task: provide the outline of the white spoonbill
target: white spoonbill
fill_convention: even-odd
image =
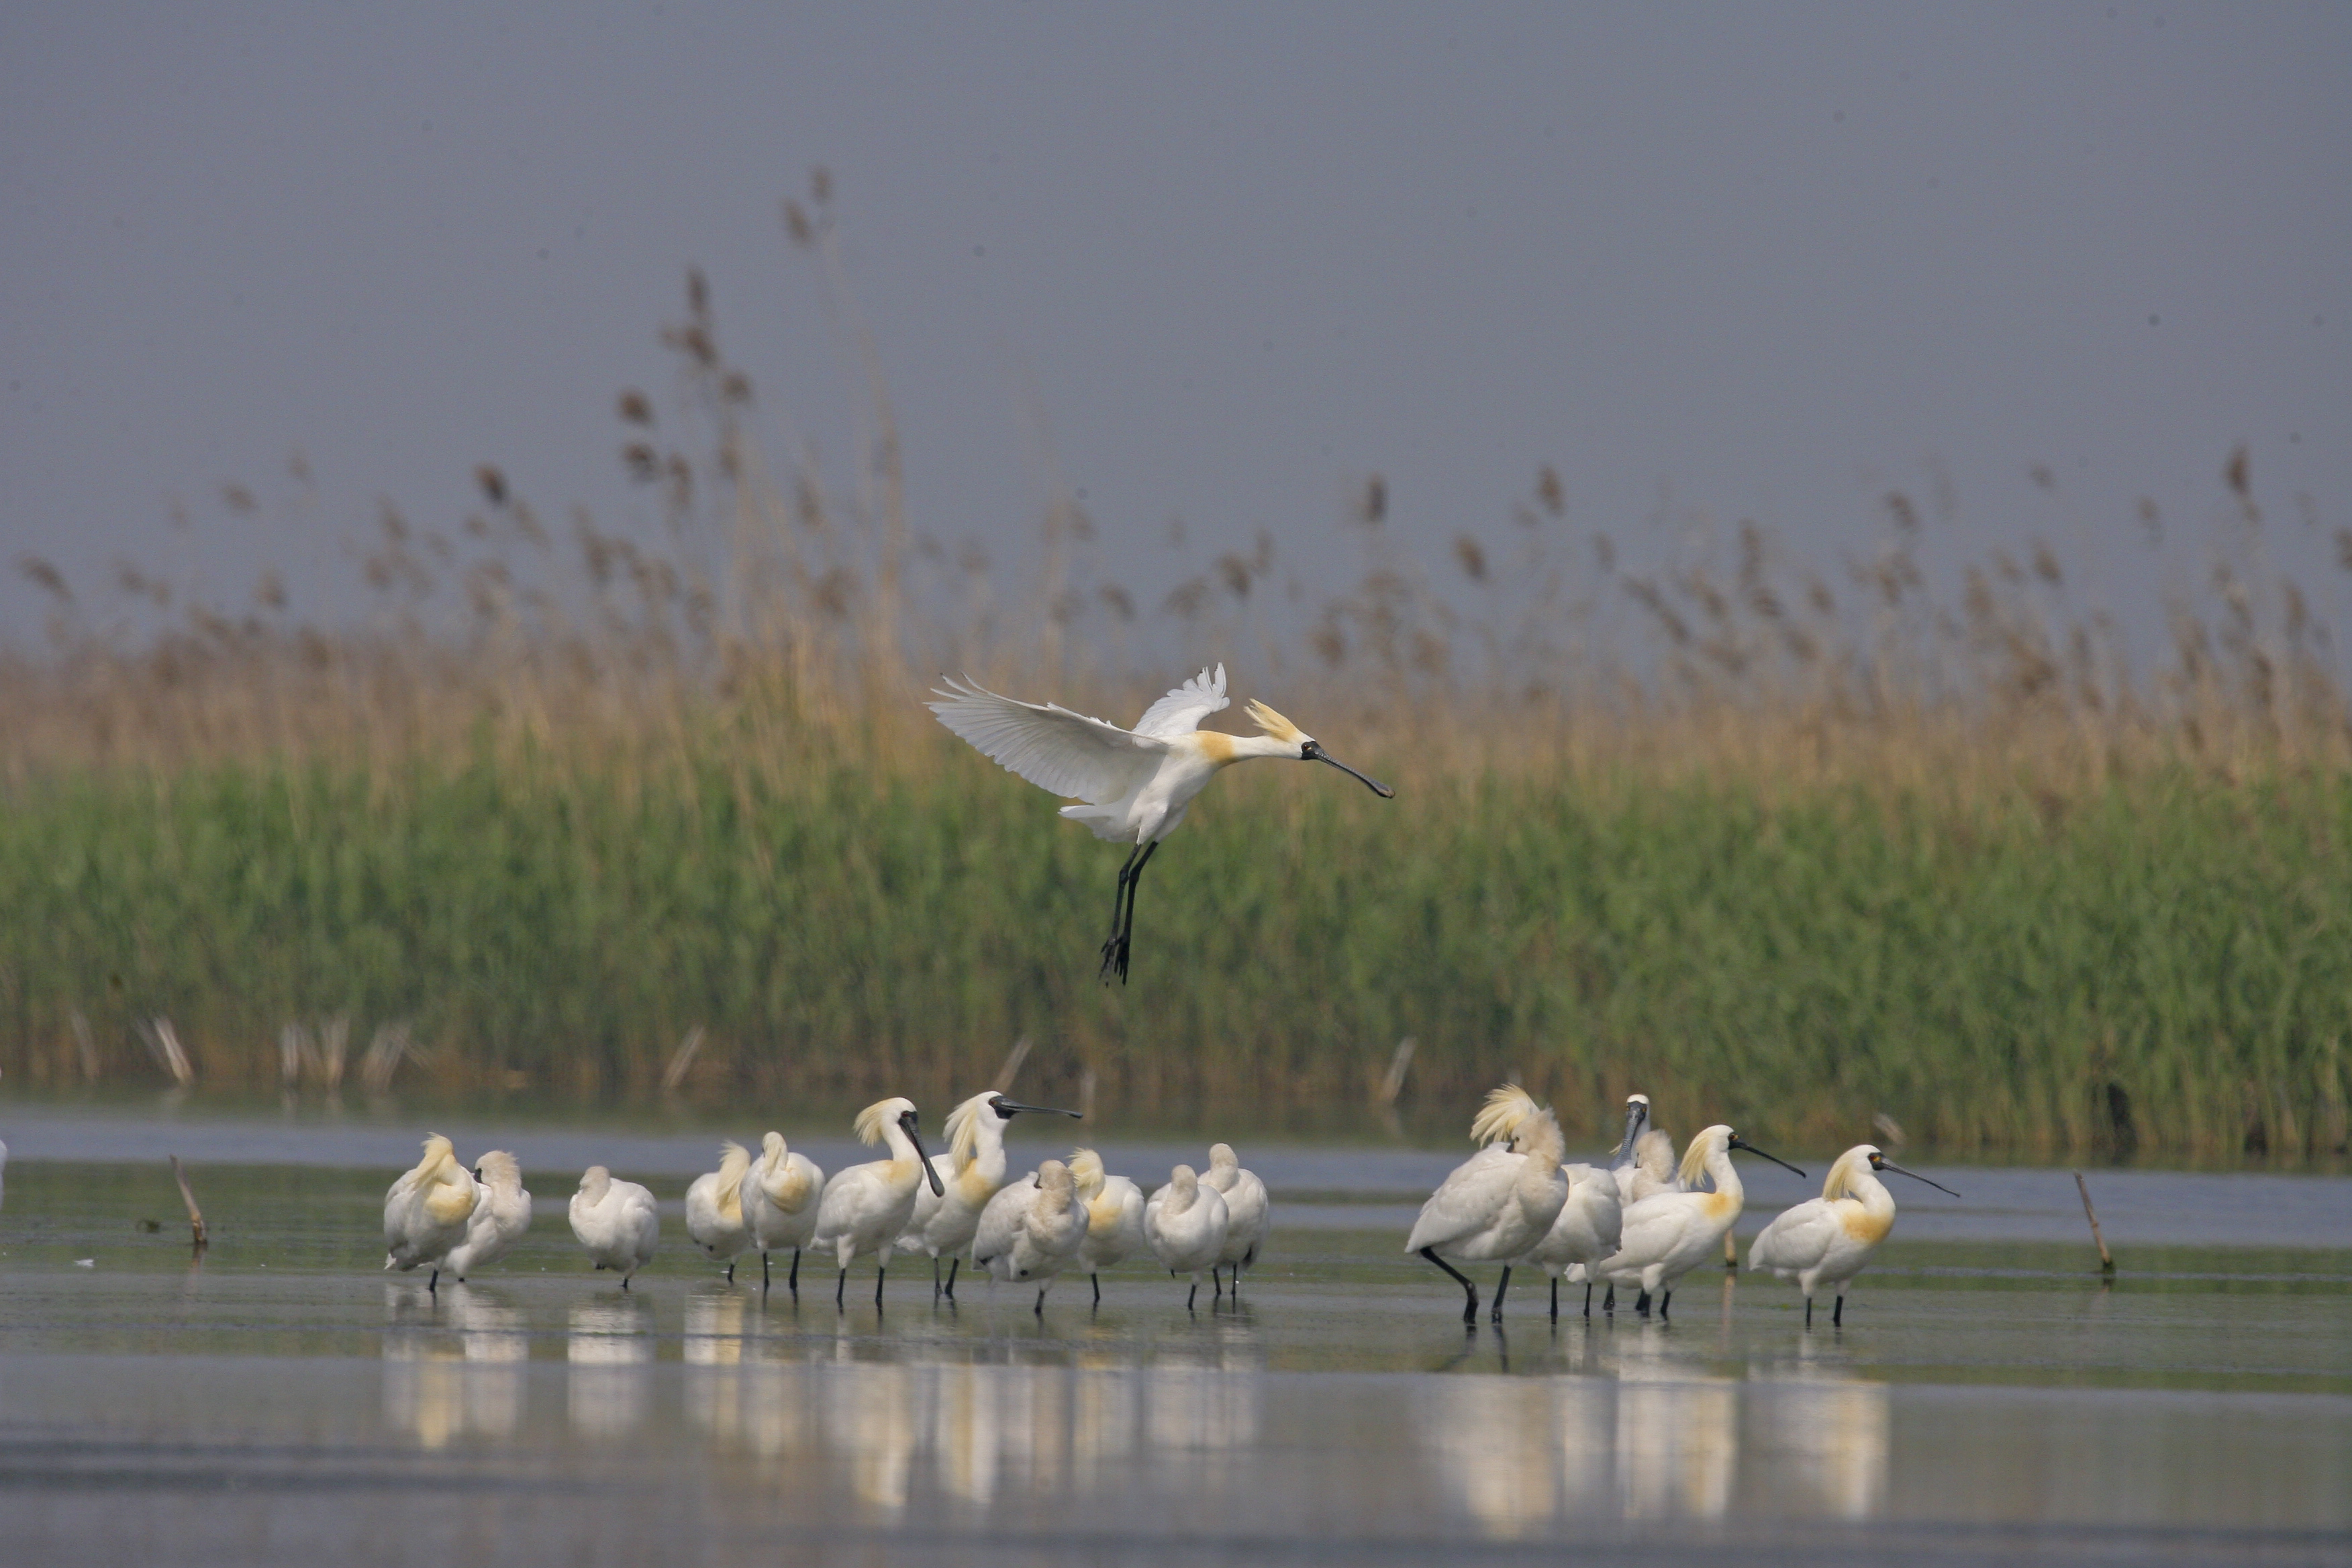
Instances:
[[[1199,1180],[1193,1167],[1179,1164],[1172,1169],[1171,1181],[1152,1194],[1144,1209],[1143,1230],[1149,1247],[1171,1274],[1189,1273],[1188,1312],[1195,1304],[1200,1272],[1216,1268],[1222,1258],[1228,1223],[1227,1208],[1222,1194]]]
[[[1080,1250],[1080,1260],[1087,1268],[1097,1305],[1100,1299],[1098,1272],[1149,1247],[1142,1229],[1145,1202],[1141,1189],[1130,1178],[1108,1174],[1098,1153],[1090,1148],[1075,1149],[1068,1160],[1076,1193],[1088,1215],[1088,1232]]]
[[[1835,1288],[1832,1327],[1841,1327],[1844,1289],[1891,1230],[1897,1205],[1874,1173],[1891,1172],[1913,1177],[1956,1197],[1960,1195],[1935,1181],[1890,1163],[1877,1147],[1865,1144],[1848,1149],[1830,1168],[1821,1197],[1794,1205],[1773,1219],[1750,1245],[1749,1269],[1769,1269],[1783,1280],[1794,1279],[1805,1298],[1806,1327],[1810,1328],[1814,1293],[1824,1284]]]
[[[1671,1134],[1649,1123],[1651,1103],[1646,1094],[1629,1095],[1626,1135],[1612,1163],[1612,1174],[1618,1187],[1621,1205],[1627,1206],[1661,1193],[1683,1191],[1685,1184],[1677,1172],[1677,1155]]]
[[[992,1090],[970,1098],[950,1110],[942,1125],[949,1146],[929,1162],[943,1185],[939,1193],[919,1186],[908,1226],[896,1245],[898,1251],[927,1254],[933,1262],[935,1295],[941,1290],[937,1262],[943,1255],[951,1260],[943,1292],[951,1299],[962,1253],[972,1245],[982,1213],[1003,1185],[1005,1169],[1004,1133],[1013,1117],[1023,1111],[1078,1117],[1078,1112],[1015,1103]]]
[[[945,726],[1011,772],[1057,795],[1083,802],[1060,808],[1063,816],[1086,825],[1098,838],[1132,846],[1118,877],[1111,931],[1102,949],[1101,978],[1128,978],[1136,883],[1160,840],[1180,826],[1192,801],[1223,766],[1259,757],[1327,763],[1351,775],[1385,799],[1394,791],[1336,760],[1289,720],[1257,701],[1246,710],[1263,733],[1254,738],[1198,730],[1202,719],[1227,707],[1225,668],[1220,663],[1213,678],[1206,668],[1152,704],[1131,731],[1050,704],[1025,703],[950,677],[934,693],[945,700],[928,704]]]
[[[975,1268],[985,1270],[992,1279],[1039,1285],[1034,1310],[1039,1316],[1051,1281],[1076,1261],[1088,1232],[1088,1214],[1077,1198],[1071,1169],[1061,1161],[1049,1159],[1024,1181],[1005,1186],[992,1197],[979,1220],[971,1245]]]
[[[519,1162],[509,1152],[491,1151],[480,1155],[472,1173],[478,1187],[478,1200],[464,1239],[446,1255],[446,1266],[461,1283],[474,1271],[503,1258],[530,1228],[531,1195],[524,1189]]]
[[[1665,1319],[1674,1282],[1711,1256],[1720,1258],[1724,1238],[1744,1205],[1744,1189],[1729,1153],[1736,1149],[1756,1153],[1803,1177],[1804,1172],[1741,1140],[1729,1126],[1718,1124],[1706,1129],[1693,1139],[1682,1161],[1679,1174],[1687,1190],[1704,1177],[1712,1178],[1713,1191],[1686,1190],[1659,1193],[1628,1207],[1623,1213],[1620,1246],[1615,1253],[1589,1267],[1589,1272],[1618,1284],[1639,1285],[1636,1310],[1647,1317],[1652,1295],[1660,1295],[1659,1315]]]
[[[613,1269],[622,1274],[622,1288],[628,1290],[633,1274],[651,1261],[657,1248],[659,1223],[655,1195],[641,1184],[613,1178],[607,1167],[597,1165],[587,1168],[568,1206],[571,1226],[596,1270]]]
[[[1254,1267],[1270,1226],[1268,1193],[1262,1179],[1241,1166],[1232,1146],[1220,1142],[1211,1147],[1209,1171],[1199,1179],[1217,1190],[1225,1200],[1228,1213],[1228,1228],[1221,1261],[1232,1268],[1232,1289],[1237,1296],[1240,1274],[1244,1267]],[[1213,1268],[1213,1287],[1218,1271]]]
[[[764,1135],[762,1155],[745,1171],[738,1196],[753,1247],[761,1252],[763,1290],[769,1286],[769,1254],[789,1246],[794,1253],[788,1285],[796,1300],[800,1250],[813,1240],[824,1179],[824,1171],[805,1155],[789,1150],[782,1133],[772,1130]]]
[[[1478,1301],[1475,1284],[1448,1261],[1504,1263],[1492,1308],[1491,1318],[1499,1324],[1513,1261],[1525,1256],[1552,1227],[1568,1198],[1569,1184],[1562,1168],[1563,1139],[1553,1114],[1515,1083],[1490,1091],[1471,1129],[1474,1140],[1488,1145],[1452,1172],[1423,1205],[1404,1249],[1423,1257],[1465,1287],[1465,1323],[1475,1323]]]
[[[721,1143],[719,1169],[698,1176],[689,1184],[685,1200],[685,1218],[690,1239],[712,1260],[725,1264],[727,1281],[733,1282],[736,1258],[751,1244],[741,1208],[741,1184],[752,1161],[747,1149],[730,1140]]]
[[[812,1245],[835,1248],[839,1272],[835,1304],[842,1309],[848,1268],[855,1257],[873,1251],[877,1258],[876,1305],[880,1309],[887,1261],[912,1213],[917,1187],[927,1180],[936,1197],[944,1190],[939,1173],[929,1164],[918,1138],[918,1110],[910,1100],[897,1096],[868,1106],[855,1118],[854,1128],[860,1141],[869,1145],[887,1142],[891,1157],[843,1169],[824,1186]]]
[[[1620,1241],[1622,1211],[1612,1173],[1583,1163],[1563,1165],[1570,1193],[1551,1227],[1519,1262],[1539,1266],[1551,1277],[1550,1317],[1557,1319],[1559,1278],[1572,1268],[1586,1285],[1585,1316],[1591,1316],[1591,1279],[1588,1267],[1615,1251]]]
[[[399,1177],[387,1191],[383,1214],[387,1255],[384,1268],[409,1271],[421,1265],[432,1265],[428,1291],[436,1289],[441,1263],[452,1247],[464,1241],[480,1194],[477,1182],[457,1159],[450,1140],[436,1132],[424,1139],[419,1164]]]

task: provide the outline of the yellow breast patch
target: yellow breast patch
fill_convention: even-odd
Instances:
[[[1865,1246],[1874,1246],[1885,1238],[1891,1230],[1894,1215],[1890,1214],[1881,1216],[1874,1215],[1859,1205],[1842,1205],[1839,1222],[1848,1237]]]

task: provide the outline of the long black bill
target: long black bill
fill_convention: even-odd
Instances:
[[[937,1170],[922,1145],[916,1128],[910,1121],[905,1126],[905,1130],[919,1156],[922,1170],[935,1196],[944,1197],[943,1184]]]
[[[995,1109],[1003,1115],[1009,1116],[1015,1113],[1024,1112],[1063,1115],[1074,1119],[1083,1119],[1083,1112],[1065,1109],[1043,1107],[1016,1103],[1000,1099],[995,1103]]]
[[[1916,1173],[1910,1172],[1882,1159],[1877,1163],[1876,1169],[1904,1174],[1935,1187],[1957,1198],[1960,1196],[1957,1192]]]
[[[1325,752],[1317,742],[1308,742],[1303,752],[1303,758],[1328,763],[1357,779],[1382,798],[1393,798],[1395,792],[1388,786],[1364,774]]]
[[[1633,1157],[1634,1144],[1640,1134],[1647,1115],[1647,1104],[1638,1100],[1629,1104],[1623,1137],[1616,1152],[1619,1163],[1630,1163]]]
[[[1728,1147],[1754,1153],[1785,1168],[1802,1178],[1809,1179],[1807,1173],[1749,1143],[1736,1135],[1729,1140]]]

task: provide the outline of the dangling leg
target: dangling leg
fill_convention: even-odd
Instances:
[[[1125,984],[1128,978],[1137,890],[1139,885],[1140,875],[1156,849],[1158,841],[1155,839],[1145,845],[1140,858],[1136,860],[1127,878],[1125,918],[1117,942],[1117,971],[1121,983]]]
[[[1472,1280],[1436,1255],[1433,1247],[1423,1247],[1420,1254],[1428,1261],[1439,1268],[1463,1286],[1465,1291],[1466,1302],[1464,1317],[1465,1323],[1475,1325],[1478,1302],[1476,1289]]]
[[[959,1254],[950,1259],[950,1265],[945,1292],[947,1299],[951,1302],[955,1300],[954,1288],[961,1262],[961,1255]]]
[[[1110,933],[1102,947],[1102,963],[1099,977],[1107,982],[1122,961],[1122,934],[1128,916],[1130,880],[1147,847],[1139,842],[1131,850],[1118,875],[1114,896],[1114,912]]]
[[[1502,1321],[1504,1299],[1507,1292],[1511,1272],[1510,1267],[1507,1265],[1502,1270],[1496,1292],[1493,1301],[1490,1315],[1491,1321],[1497,1324]]]

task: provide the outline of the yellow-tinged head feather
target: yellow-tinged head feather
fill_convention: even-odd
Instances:
[[[1106,1180],[1106,1169],[1099,1154],[1092,1149],[1083,1147],[1073,1150],[1066,1162],[1081,1196],[1089,1200],[1102,1190]]]
[[[871,1146],[884,1142],[887,1126],[897,1116],[901,1100],[894,1099],[877,1102],[859,1112],[854,1122],[854,1131],[861,1142]]]
[[[1853,1189],[1855,1179],[1869,1169],[1869,1157],[1878,1152],[1874,1146],[1860,1145],[1849,1150],[1834,1162],[1825,1180],[1822,1194],[1825,1199],[1833,1201],[1859,1195]]]
[[[1267,735],[1280,742],[1300,743],[1307,738],[1302,731],[1285,716],[1260,701],[1253,700],[1245,705],[1245,711],[1255,723]]]
[[[1678,1174],[1686,1190],[1696,1190],[1706,1173],[1708,1161],[1719,1146],[1727,1144],[1734,1135],[1733,1128],[1718,1124],[1704,1130],[1691,1141],[1682,1159]]]
[[[994,1091],[988,1091],[961,1102],[950,1111],[945,1121],[944,1129],[955,1167],[959,1170],[976,1155],[978,1118]]]
[[[410,1173],[419,1181],[432,1179],[444,1166],[455,1163],[454,1146],[449,1139],[438,1133],[429,1133],[422,1142],[422,1158]]]
[[[1474,1120],[1471,1134],[1475,1143],[1488,1144],[1513,1137],[1521,1124],[1543,1110],[1528,1092],[1517,1084],[1507,1084],[1488,1092],[1483,1108]]]
[[[736,1188],[751,1163],[751,1155],[746,1147],[732,1141],[725,1141],[719,1147],[720,1161],[719,1171],[723,1190],[732,1191]]]

